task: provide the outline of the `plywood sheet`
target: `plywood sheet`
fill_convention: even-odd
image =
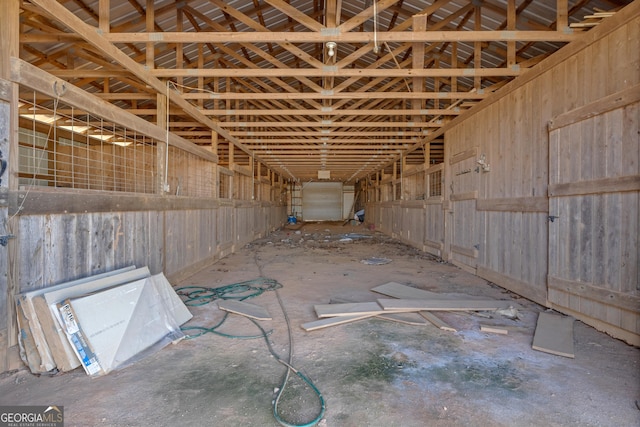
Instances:
[[[533,341],[532,348],[536,350],[570,358],[575,358],[574,349],[573,329],[574,319],[571,317],[558,315],[545,312],[539,314]]]
[[[302,328],[307,331],[311,331],[324,328],[343,324],[357,321],[362,319],[374,317],[376,314],[361,314],[359,315],[341,316],[321,319],[316,321],[309,322],[301,325]]]
[[[396,299],[378,299],[378,302],[384,310],[399,310],[424,311],[445,311],[494,310],[506,308],[514,305],[511,301],[493,300],[461,300],[457,299],[451,300],[418,300]]]
[[[259,320],[272,320],[272,317],[266,309],[258,305],[236,300],[223,300],[218,302],[218,307],[222,310]]]

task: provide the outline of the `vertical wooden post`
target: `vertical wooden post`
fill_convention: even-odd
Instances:
[[[557,0],[557,8],[556,31],[565,31],[568,27],[568,0]]]
[[[455,69],[458,68],[458,62],[457,64],[458,54],[458,43],[456,42],[452,42],[451,47],[451,69]],[[453,76],[451,78],[451,91],[453,92],[457,92],[458,90],[457,81],[457,77]],[[452,104],[455,101],[451,100]]]
[[[146,0],[146,31],[149,33],[154,32],[155,28],[154,21],[154,0]],[[155,53],[154,52],[154,43],[149,41],[146,45],[145,54],[146,52],[146,65],[150,70],[154,68]]]
[[[110,0],[99,0],[99,28],[102,33],[110,33]]]
[[[219,198],[220,190],[219,191],[220,185],[219,169],[217,163],[212,165],[213,170],[211,175],[214,183],[213,188],[214,194],[211,196],[214,198]],[[212,130],[211,135],[211,149],[214,154],[218,155],[218,133]]]
[[[183,60],[183,43],[176,43],[176,69],[182,69],[184,61]],[[183,32],[183,12],[182,7],[178,7],[176,11],[176,32]],[[177,83],[181,85],[183,84],[183,77],[177,77]]]
[[[17,175],[18,166],[18,85],[11,82],[11,71],[10,58],[19,58],[19,22],[20,0],[8,0],[2,3],[3,9],[0,15],[0,147],[2,162],[5,168],[4,172],[0,177],[0,236],[9,236],[18,228],[18,217],[9,218],[10,195],[18,189]],[[0,246],[0,372],[18,368],[20,364],[17,345],[17,331],[15,306],[13,302],[19,290],[18,264],[19,263],[17,239],[8,239],[5,246]]]
[[[511,31],[516,29],[516,0],[508,0],[507,7],[507,30]],[[513,67],[516,63],[516,42],[511,40],[512,41],[507,41],[507,67]]]
[[[198,44],[198,69],[204,69],[204,61],[203,46],[202,44]],[[200,76],[199,78],[198,76],[198,87],[200,93],[204,88],[204,78]],[[204,104],[204,99],[201,98],[197,100],[198,107],[203,110]]]
[[[477,71],[481,68],[482,56],[482,42],[476,41],[474,44],[474,67]],[[481,2],[472,2],[475,6],[475,14],[474,18],[475,20],[475,31],[482,31],[482,17]],[[477,91],[481,89],[481,77],[477,76],[474,79],[474,87]]]
[[[425,42],[414,42],[412,45],[412,69],[420,70],[424,68],[425,56]],[[427,15],[413,15],[413,32],[419,32],[426,31],[427,25]],[[414,77],[412,83],[412,89],[414,93],[424,92],[425,84],[425,77]],[[419,110],[423,108],[423,103],[422,99],[413,99],[412,104],[412,109]],[[412,118],[417,122],[423,121],[421,115],[417,115]]]
[[[234,157],[234,147],[233,143],[229,142],[228,146],[229,154],[229,170],[234,171],[235,160]],[[234,173],[229,180],[229,190],[228,188],[229,193],[226,196],[230,198],[234,198],[235,185],[235,171]]]
[[[164,185],[169,183],[164,181],[168,171],[166,170],[168,154],[167,140],[158,142],[156,149],[157,153],[156,158],[156,167],[157,171],[156,186],[156,194],[163,194],[169,190]],[[163,129],[167,129],[168,123],[168,100],[166,95],[162,94],[157,94],[157,125]]]

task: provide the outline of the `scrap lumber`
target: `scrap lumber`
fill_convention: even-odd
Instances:
[[[532,348],[536,350],[570,358],[575,358],[573,332],[574,318],[567,316],[558,315],[545,312],[539,314],[533,341]]]
[[[222,310],[258,320],[272,320],[272,317],[266,309],[258,305],[236,300],[222,300],[218,302],[218,307]]]
[[[490,325],[484,324],[480,324],[480,329],[482,332],[486,332],[498,334],[507,335],[508,333],[508,329],[504,327],[500,326]]]
[[[320,319],[320,320],[309,322],[301,325],[302,329],[306,331],[311,331],[328,327],[333,326],[354,322],[362,319],[369,318],[376,316],[375,314],[359,314],[361,315],[340,316]]]
[[[363,302],[359,303],[350,303],[328,304],[323,304],[315,305],[314,308],[318,317],[322,318],[338,316],[346,316],[362,314],[368,314],[375,315],[384,313],[384,310],[375,302]]]
[[[451,295],[437,293],[415,288],[394,282],[388,282],[388,283],[372,288],[371,291],[396,298],[401,299],[450,299]],[[457,330],[446,323],[432,313],[424,311],[426,312],[418,312],[418,314],[435,326],[442,330],[457,332]]]
[[[457,330],[449,325],[434,314],[430,312],[426,311],[420,311],[417,313],[423,317],[435,326],[442,330],[453,332],[457,332]]]
[[[508,307],[513,305],[512,301],[494,300],[461,300],[457,299],[447,300],[418,300],[396,299],[378,299],[378,304],[385,310],[400,310],[404,309],[410,311],[454,311],[495,310]]]
[[[381,314],[374,317],[384,320],[392,321],[405,324],[412,325],[420,326],[428,324],[424,318],[417,313],[409,312],[405,313],[389,313]]]
[[[57,337],[64,337],[64,332],[61,328],[60,324],[51,316],[50,309],[42,295],[38,295],[33,298],[32,303],[38,315],[38,319],[57,368],[59,371],[66,372],[70,371],[81,365],[67,340]]]
[[[384,295],[400,299],[433,299],[442,298],[442,294],[437,293],[415,288],[394,282],[388,282],[388,283],[372,288],[371,291],[383,294]]]

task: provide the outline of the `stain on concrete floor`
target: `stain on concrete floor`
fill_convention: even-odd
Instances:
[[[297,230],[282,229],[209,266],[176,286],[192,285],[214,287],[255,279],[262,274],[284,285],[279,291],[293,332],[293,365],[316,384],[326,400],[326,412],[320,426],[540,426],[605,426],[640,425],[640,412],[634,402],[640,398],[640,351],[576,321],[575,325],[575,360],[531,350],[531,343],[538,313],[542,307],[392,239],[357,226],[319,223],[307,224]],[[174,426],[178,425],[277,426],[271,405],[286,368],[271,356],[263,339],[241,340],[209,334],[168,347],[127,368],[93,380],[79,370],[51,377],[30,375],[25,369],[0,375],[0,404],[64,404],[67,426]],[[517,321],[494,315],[492,319],[469,313],[440,313],[441,318],[459,330],[455,334],[428,325],[417,326],[372,319],[306,333],[299,325],[316,319],[313,304],[328,303],[335,296],[377,298],[368,290],[389,280],[432,291],[461,293],[488,298],[511,299],[523,307]],[[282,395],[281,412],[291,422],[302,423],[314,418],[318,408],[317,398],[295,374]],[[264,306],[274,318],[260,324],[272,332],[268,339],[280,358],[288,358],[289,342],[285,318],[274,292],[267,292],[249,302]],[[214,304],[190,308],[195,317],[189,324],[211,327],[224,316]],[[223,326],[225,334],[256,335],[258,329],[246,319],[233,314]],[[480,332],[479,323],[492,323],[510,328],[508,336]],[[365,265],[359,261],[373,256],[392,259],[387,265]],[[340,242],[348,232],[367,236]]]

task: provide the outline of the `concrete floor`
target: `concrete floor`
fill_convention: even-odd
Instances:
[[[299,230],[282,229],[199,272],[176,286],[193,285],[215,287],[254,279],[262,275],[276,280],[284,286],[248,301],[268,309],[274,320],[261,322],[275,351],[286,360],[289,349],[287,318],[293,336],[293,365],[313,381],[326,401],[326,411],[319,425],[324,426],[550,426],[640,426],[640,350],[575,321],[575,360],[530,349],[538,313],[544,308],[391,239],[360,226],[320,223],[303,225]],[[271,356],[263,339],[243,340],[208,334],[167,347],[127,368],[91,380],[81,369],[51,377],[31,375],[26,369],[0,375],[0,404],[64,405],[66,426],[277,426],[272,410],[272,399],[286,369]],[[521,306],[518,321],[494,314],[490,318],[468,313],[439,313],[440,317],[459,331],[453,334],[428,325],[418,326],[373,319],[305,333],[299,325],[316,319],[313,305],[338,300],[376,300],[370,288],[392,281],[428,290],[512,300]],[[294,375],[281,401],[281,414],[291,422],[301,424],[313,419],[319,410],[317,397]],[[190,309],[194,315],[190,325],[214,326],[223,316],[215,303]],[[242,316],[230,315],[220,331],[235,335],[256,335],[257,327]],[[479,332],[480,323],[509,326],[508,336]],[[393,260],[385,265],[365,265],[360,260],[379,256]],[[362,234],[351,241],[340,241],[345,233]],[[286,319],[279,303],[279,297],[286,311]]]

